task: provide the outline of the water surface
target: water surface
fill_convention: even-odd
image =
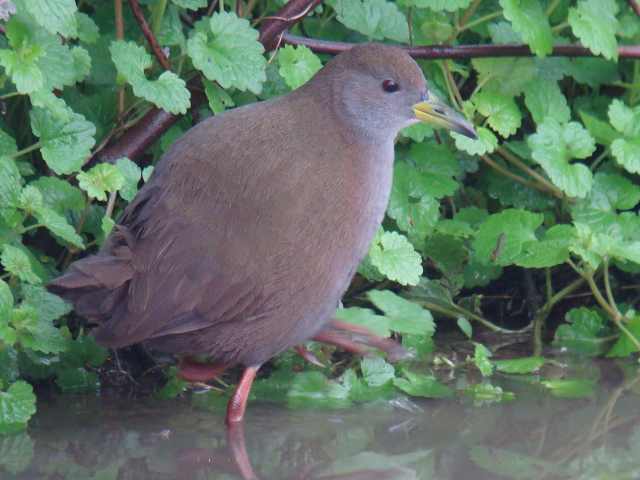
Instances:
[[[171,400],[111,398],[92,396],[58,396],[42,402],[27,432],[0,439],[0,478],[5,479],[191,479],[229,480],[246,478],[306,480],[449,479],[640,479],[640,381],[636,365],[599,362],[585,368],[595,381],[594,391],[585,398],[558,398],[520,378],[507,376],[495,377],[490,381],[516,393],[516,400],[505,403],[485,403],[463,398],[440,400],[395,400],[357,406],[346,410],[293,409],[256,402],[250,404],[243,431],[227,432],[223,425],[224,409],[199,407],[202,402],[186,399]]]

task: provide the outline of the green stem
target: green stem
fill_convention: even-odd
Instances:
[[[591,165],[590,168],[591,172],[595,171],[602,161],[606,158],[610,151],[608,147],[603,150],[603,151],[594,161]]]
[[[505,148],[501,146],[497,150],[500,155],[506,160],[514,165],[524,171],[539,182],[549,191],[555,196],[560,199],[564,198],[564,194],[561,190],[551,183],[543,176],[528,166],[515,155]]]
[[[36,223],[24,228],[21,233],[23,234],[29,231],[37,229],[37,228],[44,227],[44,225],[39,223]]]
[[[33,151],[38,149],[42,146],[41,142],[38,142],[34,144],[9,156],[9,158],[10,158],[14,159],[27,154]]]
[[[570,26],[571,25],[567,22],[562,22],[564,23],[561,23],[552,27],[552,32],[557,34],[566,28]]]
[[[609,268],[609,259],[605,257],[604,262],[604,280],[605,290],[609,303],[612,307],[618,317],[621,318],[623,317],[621,313],[617,307],[612,291],[610,283]]]
[[[152,8],[152,13],[151,20],[152,30],[155,35],[159,34],[162,24],[162,22],[168,2],[168,0],[159,0]]]
[[[464,308],[454,304],[451,309],[445,307],[431,302],[418,300],[417,302],[424,307],[431,311],[434,311],[446,316],[457,319],[461,316],[478,322],[494,332],[509,334],[522,333],[528,330],[529,326],[519,330],[512,330],[503,328],[496,325],[482,317]]]
[[[551,274],[551,269],[547,267],[546,269],[545,267],[545,278],[546,292],[547,302],[550,301],[553,296],[553,288]]]
[[[462,26],[457,30],[456,35],[462,32],[467,30],[498,17],[502,16],[502,11],[497,11],[492,13],[488,14],[477,19]]]
[[[480,155],[481,159],[491,167],[505,176],[509,178],[530,188],[538,190],[544,193],[548,193],[548,190],[514,173],[503,167],[492,159],[489,155]]]
[[[15,91],[17,92],[13,92],[0,96],[0,100],[4,100],[18,96],[22,95],[22,93]]]
[[[546,13],[545,11],[547,17],[550,17],[553,13],[557,7],[558,7],[562,0],[553,0],[552,2],[547,9]]]

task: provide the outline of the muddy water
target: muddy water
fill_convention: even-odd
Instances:
[[[487,403],[466,398],[421,401],[402,399],[369,404],[346,410],[298,410],[252,402],[244,428],[228,432],[223,426],[223,410],[215,407],[203,408],[198,400],[108,399],[92,396],[61,396],[42,402],[26,433],[0,439],[0,479],[203,479],[228,480],[245,478],[306,480],[311,479],[392,480],[430,479],[640,479],[640,379],[637,375],[637,364],[598,363],[587,369],[597,380],[594,390],[584,398],[559,398],[537,385],[513,376],[494,377],[491,381],[516,394],[516,400],[505,403]]]

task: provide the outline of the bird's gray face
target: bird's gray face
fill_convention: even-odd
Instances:
[[[429,90],[421,69],[405,52],[393,47],[376,46],[356,48],[350,53],[352,58],[344,64],[348,66],[340,71],[334,90],[339,106],[346,116],[346,120],[358,130],[373,136],[395,137],[400,129],[418,122],[423,122],[455,131],[472,138],[477,138],[473,126],[460,114],[446,105]],[[370,51],[377,48],[377,52]]]

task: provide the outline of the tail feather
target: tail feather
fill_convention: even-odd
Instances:
[[[79,260],[72,264],[66,273],[50,282],[47,286],[48,290],[73,303],[75,309],[78,314],[96,322],[102,322],[110,318],[118,303],[124,300],[126,294],[128,283],[134,275],[134,269],[131,263],[131,252],[127,235],[116,232],[100,253]]]

